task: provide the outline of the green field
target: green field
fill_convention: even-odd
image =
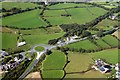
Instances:
[[[118,57],[120,56],[118,56],[120,53],[119,52],[120,50],[116,49],[107,49],[109,50],[105,50],[98,52],[96,52],[89,55],[92,55],[94,59],[100,59],[98,58],[104,59],[108,62],[114,64],[118,63]]]
[[[87,50],[95,50],[99,48],[94,44],[92,43],[88,40],[83,40],[85,41],[82,41],[70,44],[69,44],[64,47],[73,48],[79,50],[81,48]],[[89,43],[89,47],[88,45]]]
[[[6,25],[15,27],[20,28],[34,28],[44,26],[46,26],[46,23],[40,18],[39,13],[42,11],[40,10],[37,9],[37,10],[30,11],[22,13],[7,17],[3,18],[2,21],[3,24],[1,25]]]
[[[73,22],[76,23],[83,24],[92,20],[100,16],[101,15],[102,15],[108,11],[105,11],[104,9],[96,7],[91,7],[93,8],[83,8],[71,9],[67,9],[67,12],[72,15],[71,17]]]
[[[49,78],[56,78],[61,79],[64,75],[64,71],[62,70],[51,70],[45,71],[46,70],[42,71],[42,76],[44,80],[46,80]],[[47,79],[45,79],[46,77]]]
[[[47,56],[46,57],[46,58],[43,63],[42,69],[44,70],[49,69],[54,69],[52,70],[59,69],[60,70],[61,68],[61,71],[66,63],[66,58],[64,53],[59,51],[53,51],[53,53]]]
[[[46,57],[43,63],[42,68],[42,75],[43,79],[46,78],[60,78],[61,79],[64,75],[63,67],[65,66],[66,62],[66,57],[64,53],[56,50],[55,50],[51,52],[53,53],[47,56]]]
[[[104,19],[106,20],[103,20],[96,25],[95,27],[101,29],[108,30],[112,28],[113,28],[113,26],[118,24],[119,22],[118,21],[114,21],[109,19]],[[109,23],[109,24],[108,25],[108,23]]]
[[[47,44],[49,40],[61,37],[64,33],[62,32],[58,33],[52,34],[46,34],[32,35],[26,35],[22,37],[26,40],[27,43],[33,45],[42,43],[43,44]]]
[[[103,39],[99,39],[94,41],[97,42],[98,45],[102,48],[110,48],[110,46],[106,43],[101,40]]]
[[[110,35],[108,35],[102,38],[102,39],[108,43],[109,45],[114,46],[118,46],[118,40],[114,37]]]
[[[38,7],[38,5],[33,3],[27,2],[28,3],[20,2],[0,2],[0,6],[1,4],[3,9],[4,8],[7,10],[14,8],[19,8],[24,9],[31,8]]]
[[[8,48],[15,48],[17,43],[17,36],[19,35],[15,34],[3,33],[2,34],[2,47],[3,49]]]
[[[92,20],[93,20],[101,15],[102,15],[107,12],[107,11],[101,8],[95,7],[92,7],[88,8],[76,8],[66,9],[66,11],[64,10],[49,10],[45,11],[44,15],[47,20],[52,24],[55,25],[65,24],[74,23],[83,24]],[[70,17],[65,17],[60,15],[62,14],[66,14],[64,13],[68,14],[67,13],[71,15]]]

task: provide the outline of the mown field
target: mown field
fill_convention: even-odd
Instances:
[[[28,3],[20,2],[0,2],[0,6],[1,4],[3,9],[4,8],[7,10],[9,10],[13,8],[19,8],[24,9],[31,8],[38,7],[38,5],[33,3],[27,2]]]
[[[11,16],[6,17],[2,19],[2,24],[3,26],[8,25],[6,26],[11,26],[19,28],[34,28],[44,26],[47,24],[40,18],[39,13],[40,15],[41,10],[37,10],[39,9],[31,11],[30,11],[18,14]]]
[[[109,63],[116,64],[118,61],[118,49],[107,49],[109,50],[104,50],[99,52],[91,53],[83,53],[85,54],[73,52],[68,52],[68,58],[70,62],[66,67],[65,69],[67,74],[66,74],[65,78],[104,78],[108,75],[104,74],[101,74],[99,71],[91,70],[85,73],[81,73],[79,72],[84,71],[88,69],[92,66],[93,63],[94,65],[94,60],[101,58],[102,59],[107,60],[105,61]]]
[[[53,53],[47,56],[46,57],[43,63],[42,67],[41,71],[42,69],[42,75],[43,79],[46,78],[61,78],[65,75],[64,74],[63,68],[66,63],[66,57],[64,53],[56,50],[52,51]]]

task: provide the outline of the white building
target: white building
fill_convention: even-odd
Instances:
[[[21,42],[17,43],[17,47],[18,47],[22,46],[26,44],[25,40],[24,42]]]

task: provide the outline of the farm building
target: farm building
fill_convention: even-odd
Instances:
[[[97,60],[96,60],[94,65],[91,67],[94,68],[96,70],[100,71],[102,73],[107,73],[111,71],[112,66],[106,63],[100,59],[99,59]]]

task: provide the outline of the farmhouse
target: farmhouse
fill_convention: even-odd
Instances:
[[[111,71],[112,66],[106,63],[100,59],[99,59],[95,61],[95,65],[92,66],[92,68],[94,68],[96,70],[100,71],[102,73],[107,73]]]

